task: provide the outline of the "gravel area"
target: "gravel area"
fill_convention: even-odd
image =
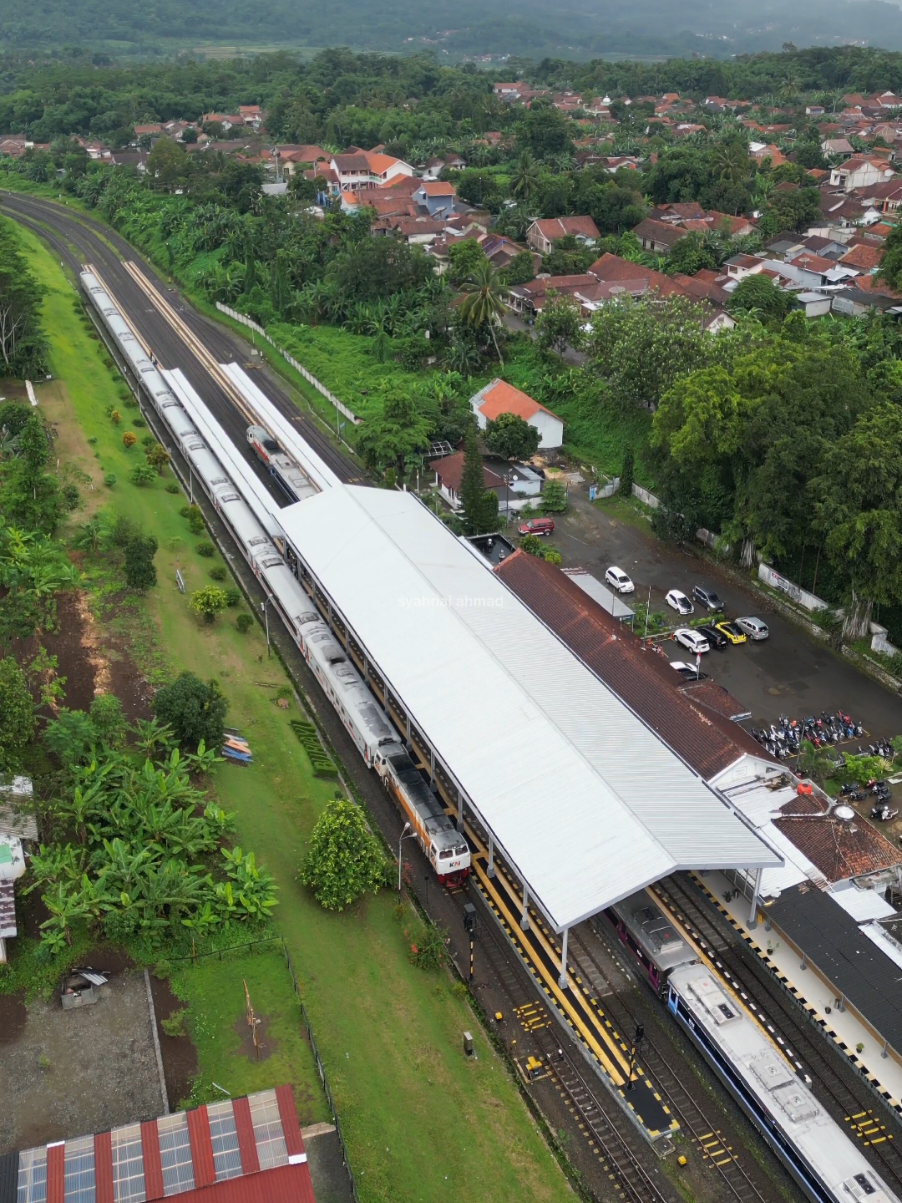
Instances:
[[[0,1044],[0,1154],[56,1140],[107,1130],[113,1127],[154,1118],[164,1112],[143,972],[126,971],[115,974],[100,990],[96,1004],[64,1012],[57,996],[49,1004],[38,1000],[28,1006],[26,1020],[13,1039]]]

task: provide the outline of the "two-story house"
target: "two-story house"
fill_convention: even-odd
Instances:
[[[405,162],[384,153],[368,152],[356,148],[348,152],[333,156],[329,165],[336,175],[340,191],[366,189],[384,186],[401,176],[411,177],[415,174],[413,167]]]
[[[553,248],[554,242],[568,235],[575,236],[581,243],[599,239],[599,232],[592,218],[588,216],[570,216],[560,218],[538,219],[531,224],[527,232],[527,244],[541,254],[549,254]]]

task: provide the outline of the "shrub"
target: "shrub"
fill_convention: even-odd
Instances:
[[[139,405],[138,401],[132,396],[130,395],[127,400],[124,400],[124,407],[131,409],[138,409]]]
[[[210,569],[209,576],[216,581],[222,581],[226,579],[227,575],[227,571],[225,567],[220,565],[217,565]]]
[[[541,497],[542,510],[546,513],[561,513],[566,511],[568,503],[566,487],[560,480],[548,480],[545,485]]]
[[[179,509],[179,515],[186,519],[190,517],[193,506],[192,508],[189,504],[184,506]]]
[[[175,1038],[183,1036],[187,1034],[186,1024],[187,1012],[187,1008],[182,1008],[172,1014],[166,1019],[162,1019],[160,1025],[166,1035]]]
[[[209,749],[221,747],[228,702],[215,679],[205,683],[192,673],[184,671],[175,681],[159,690],[153,702],[154,713],[159,721],[170,726],[175,737],[184,748],[195,750],[203,739]]]
[[[130,588],[143,591],[157,584],[157,572],[153,561],[158,547],[157,540],[152,536],[138,534],[131,538],[125,547],[124,564],[124,573],[126,582]]]
[[[103,482],[106,487],[111,488],[116,484],[117,478],[114,473],[108,473],[103,477]]]
[[[157,473],[150,465],[145,462],[136,466],[132,471],[130,475],[131,482],[138,487],[145,487],[154,483],[157,477]]]
[[[252,626],[254,621],[252,615],[245,613],[240,613],[236,619],[236,627],[241,634],[247,634]]]
[[[152,440],[151,445],[147,447],[146,454],[147,462],[157,471],[159,475],[163,476],[170,461],[170,454],[162,445]]]
[[[180,493],[180,488],[179,484],[175,481],[171,481],[166,484],[165,488],[167,493],[174,495]]]
[[[324,908],[341,911],[366,892],[376,893],[385,880],[384,858],[379,843],[367,826],[364,814],[360,807],[350,801],[336,800],[329,803],[310,835],[307,854],[300,868],[299,877],[302,883],[312,889],[317,900]]]
[[[215,585],[209,585],[192,593],[190,600],[191,607],[206,623],[213,624],[217,615],[227,606],[225,592]]]
[[[64,511],[71,512],[80,507],[82,503],[80,494],[78,489],[73,483],[69,483],[62,486],[60,493],[60,498]]]
[[[123,434],[122,439],[123,444],[126,449],[127,450],[134,446],[137,441],[137,437],[132,431],[128,431]]]
[[[143,447],[147,449],[151,448],[156,444],[156,440],[155,436],[151,434],[146,434],[140,440]]]
[[[195,544],[195,550],[197,554],[204,558],[212,558],[215,554],[215,547],[213,543],[209,541],[202,541]]]
[[[138,428],[145,428],[147,424],[145,420],[141,416],[136,416],[133,420],[134,426]]]
[[[89,437],[87,441],[91,445],[95,445],[98,441],[96,436],[91,436],[93,437]]]
[[[110,413],[110,418],[113,423],[118,425],[121,421],[121,415],[119,410],[115,409]]]
[[[241,603],[241,591],[234,587],[225,590],[226,604],[229,608],[233,608]]]

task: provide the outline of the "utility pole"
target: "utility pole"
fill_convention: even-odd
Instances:
[[[471,903],[464,904],[464,926],[469,936],[469,966],[468,981],[472,982],[474,977],[475,945],[477,918],[477,914],[475,906]]]

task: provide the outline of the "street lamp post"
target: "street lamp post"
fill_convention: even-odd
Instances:
[[[268,659],[271,655],[270,639],[268,621],[268,599],[261,602],[261,608],[264,614],[267,649],[267,653]]]
[[[406,834],[412,826],[408,820],[403,827],[399,840],[398,851],[398,893],[400,897],[402,886],[402,844],[405,838],[411,838],[415,833],[411,832],[410,835]]]

